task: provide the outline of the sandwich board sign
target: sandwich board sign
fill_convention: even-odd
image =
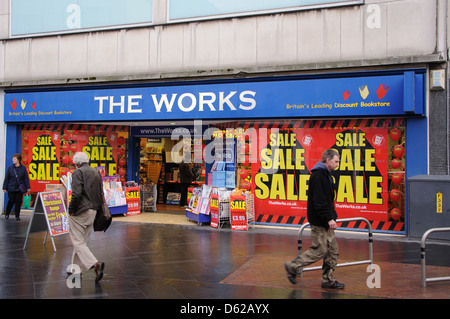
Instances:
[[[44,246],[49,233],[50,235],[54,250],[56,251],[55,245],[53,237],[69,233],[68,216],[61,191],[50,191],[48,192],[44,192],[38,193],[29,225],[23,249],[25,250],[29,235],[31,233],[47,231],[43,244]]]

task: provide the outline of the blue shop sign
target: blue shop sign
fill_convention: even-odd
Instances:
[[[400,72],[396,74],[363,76],[318,77],[270,79],[221,83],[201,83],[178,85],[111,87],[66,90],[28,91],[6,91],[5,95],[4,122],[51,122],[104,121],[184,120],[207,119],[288,118],[329,117],[358,117],[424,115],[424,92],[425,74],[422,70]]]

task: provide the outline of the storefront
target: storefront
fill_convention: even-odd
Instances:
[[[134,181],[140,184],[176,181],[178,154],[187,154],[196,170],[195,183],[213,185],[214,162],[218,159],[227,163],[230,153],[226,146],[232,145],[230,174],[226,174],[225,187],[248,189],[254,195],[255,223],[297,226],[305,222],[309,171],[320,158],[324,148],[336,148],[341,156],[341,165],[334,175],[338,189],[336,207],[341,218],[358,216],[368,218],[376,231],[406,233],[407,216],[405,182],[409,176],[427,173],[428,159],[426,104],[426,69],[257,78],[251,79],[86,87],[18,90],[5,90],[5,121],[7,125],[6,159],[20,150],[28,167],[34,193],[41,191],[49,184],[59,184],[61,175],[72,169],[71,157],[75,151],[87,151],[94,166],[104,167],[105,176],[118,175],[122,181]],[[218,129],[222,134],[226,148],[210,147]],[[351,221],[342,228],[357,229],[365,226]],[[166,201],[170,186],[165,185],[159,196]],[[169,123],[187,120],[189,125],[177,125],[174,131]]]

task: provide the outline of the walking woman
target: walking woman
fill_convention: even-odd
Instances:
[[[3,190],[5,193],[8,192],[8,197],[9,199],[6,207],[5,218],[8,219],[13,206],[15,206],[15,216],[17,221],[21,220],[20,219],[20,210],[22,203],[23,194],[28,191],[30,191],[30,184],[28,174],[26,167],[21,164],[22,158],[20,154],[14,154],[12,160],[13,164],[7,168],[5,175],[5,179],[3,185]],[[25,185],[26,189],[20,189],[19,185]]]

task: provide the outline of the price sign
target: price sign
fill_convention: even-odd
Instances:
[[[248,228],[247,220],[246,205],[246,199],[245,195],[230,195],[230,220],[232,230],[247,230]]]
[[[140,214],[140,191],[139,187],[127,187],[125,191],[126,191],[126,199],[127,205],[128,210],[127,215],[135,215]]]

